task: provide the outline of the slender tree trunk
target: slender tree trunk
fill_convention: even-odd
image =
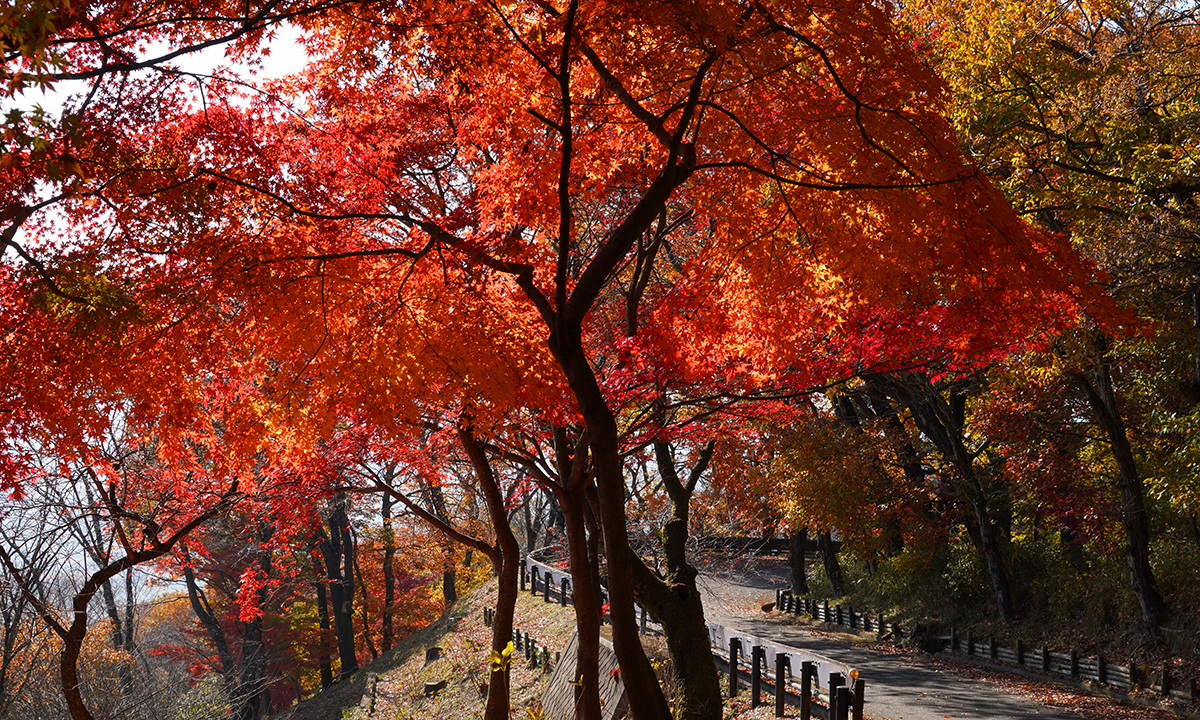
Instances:
[[[596,480],[598,518],[603,536],[610,595],[609,608],[612,624],[612,640],[634,720],[669,720],[671,714],[661,687],[646,656],[638,635],[638,622],[634,609],[633,569],[634,561],[626,525],[624,480],[616,421],[601,392],[583,349],[579,327],[571,327],[565,334],[552,332],[550,343],[578,402],[590,439],[594,475]]]
[[[184,565],[184,576],[190,604],[194,613],[204,629],[207,637],[217,652],[220,673],[227,700],[231,705],[235,704],[238,694],[238,682],[233,655],[224,632],[203,591],[199,586],[192,567]]]
[[[1143,624],[1148,633],[1156,636],[1166,610],[1150,561],[1150,524],[1146,507],[1143,483],[1139,473],[1124,421],[1117,403],[1110,370],[1110,357],[1107,338],[1099,332],[1096,336],[1096,363],[1090,375],[1078,374],[1075,379],[1084,390],[1089,403],[1107,437],[1118,469],[1117,482],[1122,501],[1120,518],[1126,534],[1125,558],[1132,588],[1140,606]]]
[[[453,552],[451,550],[447,559],[445,568],[442,574],[442,588],[446,606],[448,607],[458,601],[456,586],[456,571],[453,562]]]
[[[356,552],[354,559],[354,568],[358,586],[363,599],[360,605],[364,640],[368,650],[373,660],[378,659],[379,653],[375,645],[372,634],[369,613],[369,609],[367,600],[368,596],[368,589],[361,568],[361,564]]]
[[[325,573],[318,564],[317,569],[319,579],[315,585],[317,597],[317,607],[319,630],[318,655],[318,663],[323,690],[330,687],[333,683],[332,667],[328,641],[329,641],[331,627]]]
[[[384,528],[383,533],[384,548],[382,569],[384,582],[384,602],[382,620],[382,630],[381,647],[383,652],[387,652],[392,647],[395,594],[395,575],[394,571],[395,541],[394,532],[392,526],[391,509],[393,501],[389,494],[383,492],[381,515]],[[388,480],[390,485],[390,476]]]
[[[1000,529],[994,521],[989,507],[988,496],[976,470],[973,456],[964,443],[963,436],[965,393],[958,393],[952,396],[952,401],[948,403],[926,378],[912,374],[904,385],[896,382],[893,386],[905,400],[919,429],[933,442],[945,460],[955,468],[959,486],[972,508],[978,530],[978,545],[991,580],[998,613],[1002,621],[1007,622],[1015,617],[1016,610],[1012,600],[1011,585],[1003,554]]]
[[[576,671],[580,683],[576,699],[576,719],[581,720],[599,720],[601,713],[599,690],[599,636],[602,613],[596,574],[589,548],[585,518],[584,497],[560,497],[560,505],[563,513],[578,637]]]
[[[485,452],[468,427],[460,427],[458,433],[460,441],[473,467],[496,538],[496,547],[490,558],[499,578],[496,605],[492,631],[492,651],[501,654],[511,641],[518,588],[520,560],[520,547],[510,525],[502,492]],[[509,685],[509,667],[494,667],[489,678],[488,693],[483,720],[508,720],[510,708]]]
[[[456,580],[456,573],[454,563],[454,543],[446,539],[441,542],[443,558],[442,587],[445,606],[447,608],[457,601]],[[423,488],[431,512],[440,520],[448,524],[449,519],[446,507],[444,494],[441,488],[435,485],[428,485]]]
[[[634,554],[634,585],[643,606],[663,627],[679,690],[675,702],[675,717],[681,720],[721,720],[723,706],[719,675],[712,660],[701,595],[696,585],[697,572],[687,559],[686,552],[691,497],[700,477],[711,458],[714,445],[710,442],[702,452],[686,483],[680,482],[669,447],[665,441],[655,440],[654,447],[659,473],[670,500],[671,513],[661,531],[662,551],[665,576],[660,578]]]
[[[1190,285],[1191,305],[1190,310],[1192,315],[1194,344],[1192,370],[1192,381],[1194,392],[1200,395],[1200,281],[1194,279]]]
[[[340,662],[340,676],[344,678],[358,669],[353,622],[354,581],[352,572],[354,548],[349,529],[349,523],[345,508],[346,498],[340,493],[332,502],[328,522],[328,535],[323,530],[319,539],[326,570],[334,628]]]
[[[129,653],[131,658],[138,652],[138,646],[136,641],[135,610],[134,591],[132,569],[125,572],[125,613],[124,628],[125,634],[123,647]]]
[[[269,711],[269,703],[266,679],[266,648],[263,636],[263,619],[261,613],[243,628],[241,667],[238,698],[234,706],[233,716],[239,720],[254,720],[265,717]],[[263,526],[258,533],[259,547],[258,569],[264,578],[270,577],[272,566],[271,554],[265,544],[271,533],[270,527]],[[258,589],[257,600],[260,607],[267,601],[267,588],[265,584]]]
[[[793,530],[789,537],[787,561],[789,566],[791,581],[791,592],[797,596],[803,596],[808,594],[809,590],[806,574],[806,557],[808,529],[806,525]]]
[[[102,597],[110,622],[110,636],[113,649],[117,651],[129,650],[126,646],[126,639],[127,630],[124,626],[119,609],[116,603],[111,581],[106,581],[102,587]],[[132,695],[134,688],[134,680],[131,654],[118,660],[118,684],[122,696],[127,697]],[[133,630],[129,627],[128,632]]]
[[[834,596],[841,597],[845,595],[844,578],[830,532],[827,530],[817,534],[817,539],[826,575],[831,587]]]

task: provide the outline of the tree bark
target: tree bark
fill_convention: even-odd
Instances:
[[[325,573],[318,564],[318,580],[316,584],[318,622],[319,628],[318,662],[322,685],[323,689],[329,688],[333,683],[332,666],[328,643],[331,627]]]
[[[509,522],[503,495],[483,447],[478,443],[469,427],[460,425],[458,432],[460,442],[475,472],[496,538],[496,544],[489,556],[498,575],[498,593],[492,629],[492,651],[501,654],[511,641],[518,588],[520,560],[520,548]],[[509,670],[507,666],[499,667],[494,666],[489,677],[488,693],[483,720],[508,720],[510,708],[509,688],[508,684]]]
[[[965,393],[956,392],[948,403],[927,379],[914,373],[909,375],[904,382],[890,383],[891,389],[897,393],[909,407],[916,425],[938,449],[943,458],[955,468],[959,486],[972,508],[979,535],[979,548],[991,581],[998,614],[1003,622],[1008,622],[1017,615],[1012,599],[1011,584],[1003,555],[1000,530],[989,507],[988,496],[976,470],[973,455],[967,448],[963,439],[965,403]]]
[[[830,531],[826,530],[817,534],[818,545],[822,558],[823,566],[834,596],[841,597],[846,594],[843,574],[832,539]]]
[[[364,641],[373,661],[379,658],[379,653],[375,645],[372,635],[369,613],[368,590],[362,571],[360,561],[356,552],[354,559],[354,569],[357,583],[364,601],[360,604]]]
[[[599,637],[602,610],[596,573],[590,555],[583,506],[584,498],[565,496],[559,502],[563,514],[578,636],[576,674],[580,683],[576,699],[576,717],[580,720],[599,720],[601,713],[599,690]]]
[[[454,563],[454,553],[453,542],[445,538],[441,543],[443,558],[442,587],[445,607],[447,608],[457,601],[456,580],[456,573]],[[446,507],[444,493],[441,487],[430,484],[422,488],[431,511],[435,517],[448,524],[449,518]]]
[[[394,571],[395,541],[391,515],[392,499],[387,493],[383,493],[381,513],[383,528],[383,537],[384,547],[382,571],[384,583],[384,602],[383,607],[381,649],[386,653],[392,646],[394,633],[393,628],[395,596],[395,575]]]
[[[1075,378],[1086,394],[1089,403],[1107,437],[1118,469],[1117,484],[1122,498],[1120,518],[1126,535],[1125,558],[1132,588],[1140,607],[1144,628],[1150,635],[1156,635],[1166,610],[1150,561],[1150,541],[1151,533],[1143,486],[1125,424],[1118,405],[1111,376],[1111,361],[1107,338],[1100,332],[1095,337],[1096,360],[1090,375],[1079,373]]]
[[[219,672],[228,702],[235,707],[238,694],[238,682],[235,670],[234,658],[218,619],[212,609],[203,590],[199,586],[193,568],[185,564],[184,568],[184,576],[190,604],[194,613],[204,629],[206,635],[216,651],[220,665]]]
[[[317,537],[325,564],[326,576],[329,587],[333,624],[340,662],[340,677],[344,678],[358,669],[356,653],[353,620],[354,579],[353,574],[353,544],[350,534],[345,495],[340,493],[332,500],[328,520],[328,534],[322,529]]]
[[[665,576],[660,577],[646,566],[637,555],[633,555],[634,583],[638,599],[650,615],[663,626],[679,690],[675,702],[675,717],[681,720],[721,720],[723,705],[719,675],[712,660],[708,633],[704,617],[702,597],[696,585],[697,571],[688,561],[686,552],[691,498],[699,479],[710,461],[714,447],[711,441],[704,447],[686,482],[680,480],[669,445],[665,441],[655,440],[653,444],[659,474],[670,501],[671,513],[660,532]]]
[[[261,611],[251,622],[246,623],[242,631],[242,646],[241,669],[239,677],[239,691],[232,715],[239,720],[252,720],[266,716],[270,710],[266,679],[266,648],[263,636],[263,618]],[[265,545],[271,534],[271,528],[263,524],[258,533],[258,570],[264,578],[269,578],[272,567],[271,551]],[[260,608],[267,600],[267,588],[264,583],[258,590],[256,599]]]

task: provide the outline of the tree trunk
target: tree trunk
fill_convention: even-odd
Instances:
[[[1110,355],[1106,336],[1098,332],[1095,338],[1096,348],[1096,362],[1091,375],[1077,374],[1076,379],[1084,390],[1089,403],[1107,437],[1118,469],[1117,482],[1122,499],[1121,520],[1126,535],[1125,558],[1132,588],[1140,607],[1144,628],[1150,634],[1156,636],[1166,610],[1150,561],[1150,524],[1145,502],[1144,489],[1124,422],[1116,398],[1110,370]]]
[[[612,623],[612,640],[629,700],[633,720],[669,720],[671,714],[662,690],[647,659],[638,634],[638,621],[634,610],[633,555],[626,526],[624,477],[616,421],[604,398],[583,349],[579,327],[571,326],[566,333],[552,331],[550,344],[576,398],[589,434],[597,494],[597,513],[603,536],[610,595],[609,607]]]
[[[978,531],[978,546],[983,557],[992,585],[998,613],[1002,621],[1007,622],[1015,617],[1016,610],[1012,600],[1010,581],[1003,555],[1000,529],[994,521],[988,503],[988,496],[974,466],[974,456],[967,448],[963,439],[965,403],[965,392],[955,392],[948,403],[926,378],[913,373],[902,383],[892,383],[891,387],[899,393],[912,412],[914,421],[921,432],[933,442],[945,460],[957,470],[956,476],[961,490],[972,507]]]
[[[808,530],[807,526],[802,526],[792,531],[789,537],[788,553],[787,558],[791,580],[791,593],[796,596],[803,596],[809,594],[809,589],[806,574],[806,554]]]
[[[579,720],[599,720],[601,716],[598,673],[601,617],[602,611],[596,573],[589,548],[583,505],[587,500],[579,495],[560,498],[559,504],[563,514],[578,636],[576,668],[575,672],[580,683],[577,690],[575,718]]]
[[[497,598],[492,630],[492,651],[501,654],[511,641],[518,589],[520,558],[520,547],[509,523],[504,498],[498,482],[484,451],[468,427],[460,426],[458,436],[474,470],[496,538],[496,545],[490,557],[499,579]],[[509,684],[509,669],[506,665],[500,666],[494,665],[489,678],[488,693],[483,720],[508,720],[510,709]]]
[[[332,667],[328,643],[331,627],[326,586],[325,573],[318,567],[319,579],[316,584],[318,621],[320,635],[318,647],[318,662],[323,690],[329,688],[333,683]]]
[[[451,548],[446,559],[447,564],[442,574],[442,589],[446,607],[456,603],[458,599],[456,588],[456,572],[453,562],[453,552]]]
[[[216,650],[220,666],[219,671],[228,702],[234,707],[238,694],[238,684],[233,655],[229,647],[227,639],[219,621],[208,602],[205,593],[199,586],[192,567],[184,564],[184,577],[190,603],[194,613],[204,629],[207,637]]]
[[[715,443],[709,442],[703,450],[686,483],[680,481],[669,446],[663,440],[655,440],[654,445],[657,468],[671,502],[671,514],[660,531],[665,577],[659,577],[634,554],[634,584],[639,601],[651,616],[663,626],[678,686],[674,716],[680,720],[721,720],[723,705],[719,675],[712,660],[701,595],[696,584],[697,572],[687,560],[686,551],[691,496],[711,457]]]
[[[392,528],[391,509],[393,501],[389,494],[383,492],[381,514],[383,526],[383,537],[384,547],[382,571],[384,582],[384,602],[383,607],[381,648],[385,653],[392,647],[395,594],[395,575],[394,571],[395,541],[394,532]],[[389,476],[389,485],[392,480]]]
[[[827,530],[818,534],[817,539],[825,573],[835,597],[844,597],[845,591],[844,578],[830,532]]]
[[[358,669],[352,612],[354,595],[353,560],[353,542],[350,536],[349,523],[345,508],[346,500],[344,494],[340,494],[332,500],[328,521],[328,535],[322,530],[319,535],[319,541],[324,561],[329,590],[333,623],[340,662],[340,677],[344,678]]]
[[[239,695],[232,714],[238,720],[253,720],[267,716],[269,710],[266,677],[266,648],[263,636],[263,618],[260,612],[255,619],[244,626],[242,637],[241,669],[239,681]],[[270,538],[270,529],[264,526],[259,532],[258,569],[264,579],[270,576],[272,565],[271,554],[264,544]],[[258,588],[257,601],[260,607],[267,601],[267,588],[265,584]]]
[[[111,625],[110,636],[113,649],[117,651],[127,651],[126,635],[132,633],[132,628],[126,628],[116,603],[111,581],[106,581],[102,587],[102,597]],[[132,694],[134,687],[132,656],[128,655],[119,660],[118,667],[118,684],[122,696],[128,697]]]
[[[356,552],[354,559],[354,569],[357,582],[364,601],[360,604],[364,641],[373,661],[379,658],[379,653],[375,645],[372,634],[369,614],[368,589],[361,568],[361,564]],[[357,544],[357,539],[355,535],[355,541]]]
[[[449,608],[458,598],[456,588],[456,573],[454,563],[454,543],[446,539],[441,542],[443,558],[442,587],[445,607]],[[429,484],[422,488],[428,504],[433,515],[449,525],[449,519],[446,508],[444,493],[440,486]]]

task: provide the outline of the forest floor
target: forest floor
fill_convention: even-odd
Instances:
[[[866,685],[864,712],[873,720],[940,720],[946,718],[981,720],[1103,720],[1170,720],[1181,716],[1164,710],[1125,703],[1063,685],[1030,678],[961,661],[949,655],[936,655],[877,641],[875,634],[843,632],[813,621],[762,609],[775,601],[775,588],[785,586],[788,570],[781,559],[712,554],[703,562],[700,583],[709,620],[836,659],[857,668]]]
[[[435,622],[401,641],[399,645],[342,681],[275,716],[272,720],[465,720],[482,717],[489,669],[491,630],[484,623],[483,608],[495,606],[496,583],[494,579],[464,597]],[[539,645],[548,645],[552,653],[563,650],[575,627],[572,610],[522,592],[518,598],[515,627],[532,635]],[[531,665],[519,651],[510,673],[512,717],[527,718],[527,710],[536,710],[550,675],[544,667]],[[427,696],[426,688],[444,682],[445,686]],[[430,648],[440,648],[435,660],[427,653]]]

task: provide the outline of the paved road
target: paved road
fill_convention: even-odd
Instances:
[[[946,718],[980,720],[1079,720],[1079,715],[1063,709],[1046,707],[1027,697],[1006,692],[994,684],[942,671],[930,657],[918,652],[894,654],[870,650],[848,636],[811,630],[784,615],[762,613],[760,606],[775,600],[775,588],[783,584],[782,568],[768,564],[726,563],[711,563],[698,580],[705,597],[706,616],[714,622],[737,627],[751,634],[772,638],[781,643],[822,654],[857,668],[866,685],[864,712],[873,720],[942,720]]]

